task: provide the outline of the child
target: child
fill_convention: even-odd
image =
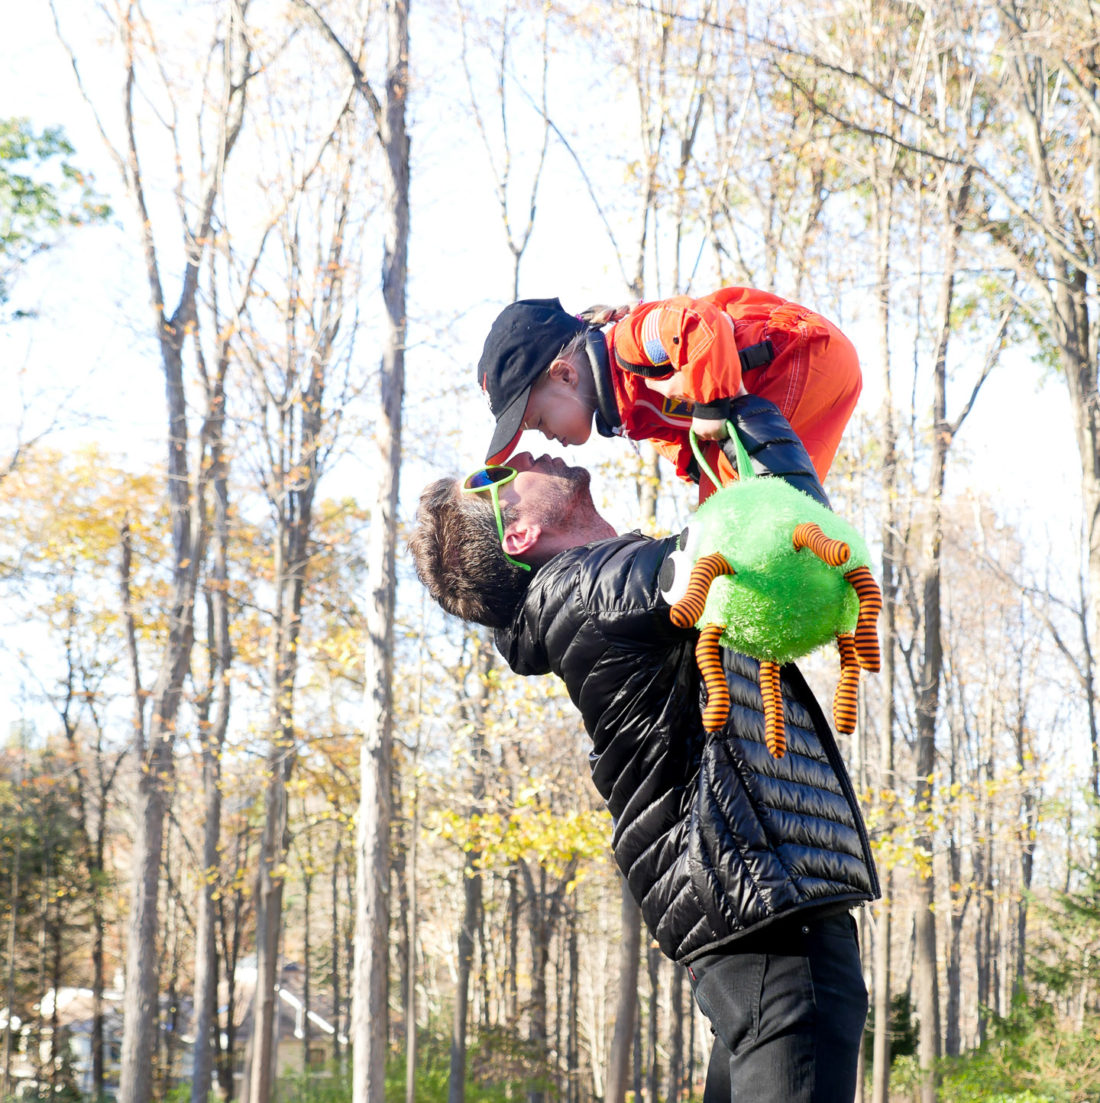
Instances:
[[[805,446],[819,478],[824,480],[862,388],[856,349],[836,326],[811,310],[755,288],[727,287],[698,299],[683,296],[616,309],[593,308],[578,317],[565,313],[558,299],[522,300],[507,307],[492,324],[477,371],[497,422],[486,462],[499,463],[512,453],[523,429],[535,429],[567,446],[587,442],[594,420],[600,435],[623,435],[635,440],[647,439],[673,463],[679,477],[700,481],[700,501],[715,489],[696,464],[687,435],[691,427],[705,443],[705,456],[724,482],[733,477],[734,466],[720,449],[731,400],[746,391],[774,402]]]

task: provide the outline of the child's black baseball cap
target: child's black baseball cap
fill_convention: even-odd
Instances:
[[[489,398],[490,408],[496,419],[496,427],[486,457],[486,463],[499,463],[510,455],[520,434],[530,391],[540,375],[574,336],[588,328],[584,322],[564,310],[558,298],[520,300],[506,307],[494,322],[486,339],[478,367],[478,382]]]

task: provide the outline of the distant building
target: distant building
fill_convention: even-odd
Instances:
[[[89,1096],[93,1090],[92,1034],[93,998],[92,989],[62,987],[55,993],[51,988],[34,1007],[35,1021],[25,1022],[12,1018],[13,1045],[12,1090],[16,1098],[35,1095],[38,1086],[37,1075],[49,1064],[56,1002],[56,1024],[64,1044],[58,1047],[58,1063],[75,1088]],[[276,1076],[328,1075],[332,1069],[334,1025],[329,1000],[311,994],[308,1018],[310,1038],[309,1053],[305,1053],[306,1021],[302,966],[288,962],[281,970],[276,1003]],[[181,1000],[171,1007],[162,993],[158,1061],[163,1065],[169,1057],[172,1064],[165,1077],[171,1085],[190,1083],[193,1064],[193,1009],[190,999]],[[234,1078],[243,1080],[252,1028],[257,972],[253,958],[237,966],[235,990],[235,1036],[237,1043]],[[123,992],[121,984],[103,993],[105,1095],[112,1100],[117,1095],[123,1024]],[[223,981],[219,1017],[224,1020],[227,992]],[[7,1024],[8,1011],[0,1009],[0,1037]],[[341,1048],[347,1047],[347,1035],[341,1030],[339,1040]]]
[[[287,1075],[301,1075],[308,1070],[315,1074],[331,1069],[334,1050],[333,1037],[335,1033],[331,1001],[312,991],[308,1019],[310,1030],[310,1053],[305,1054],[306,1019],[303,969],[298,963],[290,962],[282,967],[276,991],[275,1051],[276,1077]],[[242,1078],[247,1061],[247,1048],[251,1038],[257,976],[255,958],[249,958],[239,964],[236,973],[236,1001],[242,1012],[235,1033],[241,1045],[235,1076]],[[338,1038],[341,1048],[346,1048],[349,1039],[342,1029]]]

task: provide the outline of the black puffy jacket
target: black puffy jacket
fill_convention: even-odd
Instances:
[[[695,631],[673,628],[659,590],[660,568],[677,541],[630,534],[562,552],[537,573],[511,626],[497,631],[497,647],[519,675],[558,674],[563,680],[593,742],[590,760],[593,781],[614,818],[613,850],[652,934],[669,957],[684,963],[749,931],[806,909],[838,910],[878,896],[878,884],[861,815],[829,725],[796,666],[782,668],[789,753],[778,761],[765,750],[757,662],[725,649],[722,653],[731,694],[731,713],[723,730],[707,738],[700,721],[703,691],[694,656]]]

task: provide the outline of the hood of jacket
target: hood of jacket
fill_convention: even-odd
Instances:
[[[788,664],[782,671],[789,753],[777,761],[767,752],[756,661],[723,648],[723,661],[732,699],[725,728],[708,737],[702,727],[703,690],[694,659],[695,630],[674,628],[659,590],[661,569],[676,539],[655,540],[635,533],[572,549],[555,557],[537,573],[512,624],[496,633],[497,646],[514,671],[522,675],[554,674],[562,679],[592,740],[591,775],[614,820],[612,849],[651,932],[669,958],[685,963],[742,935],[805,909],[840,909],[878,896],[878,885],[866,833],[850,781],[828,723],[797,668]]]

